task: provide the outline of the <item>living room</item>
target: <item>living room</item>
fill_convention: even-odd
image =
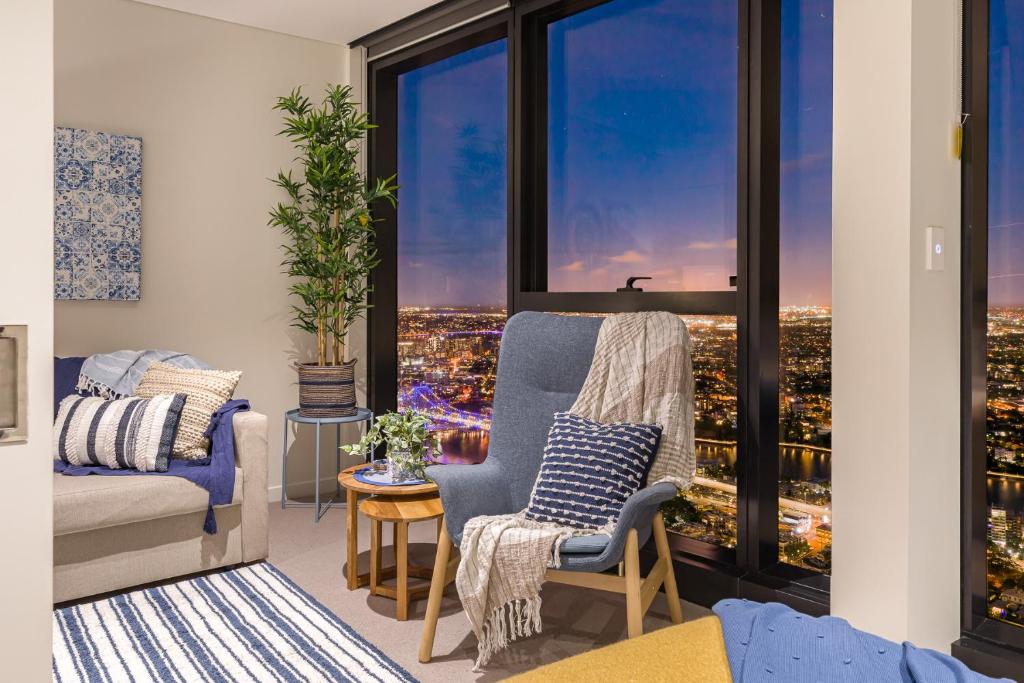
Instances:
[[[0,453],[14,482],[0,504],[6,516],[1,628],[4,680],[691,680],[695,681],[1024,680],[1024,375],[1024,291],[1019,290],[1019,181],[1024,180],[1024,6],[1014,0],[299,0],[12,0],[0,6],[0,71],[6,94],[0,284]]]

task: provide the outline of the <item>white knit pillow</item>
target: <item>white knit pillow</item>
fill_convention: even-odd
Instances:
[[[238,371],[222,371],[179,368],[166,363],[154,362],[149,367],[135,391],[136,396],[147,398],[163,394],[186,394],[187,398],[174,444],[173,455],[178,458],[197,459],[207,457],[210,443],[204,435],[214,413],[231,398],[242,373]]]

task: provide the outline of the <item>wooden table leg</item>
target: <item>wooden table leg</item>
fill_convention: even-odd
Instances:
[[[437,540],[439,543],[442,535],[442,528],[444,525],[444,520],[443,516],[437,518],[437,522],[436,535]]]
[[[408,619],[409,596],[408,581],[408,522],[398,522],[395,526],[395,547],[397,571],[397,619],[402,622]]]
[[[350,489],[346,489],[346,510],[347,516],[346,527],[347,537],[346,541],[347,547],[347,586],[349,590],[355,590],[359,587],[358,568],[358,516],[357,493]]]
[[[370,574],[369,580],[370,594],[377,595],[377,587],[380,582],[381,566],[382,526],[382,522],[375,520],[370,520],[371,526]]]

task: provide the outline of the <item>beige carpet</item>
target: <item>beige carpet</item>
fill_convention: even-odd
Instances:
[[[507,651],[495,656],[484,673],[474,674],[471,667],[476,654],[475,639],[461,610],[453,584],[446,593],[434,647],[434,660],[429,664],[419,664],[417,658],[426,600],[415,601],[410,607],[410,620],[396,622],[394,601],[369,595],[367,588],[349,592],[343,578],[343,564],[346,553],[344,509],[330,510],[318,525],[314,525],[312,509],[294,508],[282,511],[277,503],[270,506],[270,559],[273,564],[422,682],[493,681],[624,639],[626,630],[623,596],[547,583],[542,592],[544,634],[513,644]],[[431,521],[410,526],[410,554],[414,562],[432,566],[436,525]],[[670,624],[663,594],[658,596],[645,619],[645,633]],[[368,568],[369,527],[362,518],[359,538],[361,572]],[[710,614],[706,609],[684,602],[683,611],[686,620]],[[391,530],[385,529],[385,544],[391,543]],[[392,558],[385,550],[385,565]]]

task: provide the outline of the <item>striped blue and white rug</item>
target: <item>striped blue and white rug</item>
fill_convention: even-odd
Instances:
[[[53,678],[58,682],[91,681],[110,683],[122,681],[348,681],[407,682],[415,679],[267,562],[54,611]]]

